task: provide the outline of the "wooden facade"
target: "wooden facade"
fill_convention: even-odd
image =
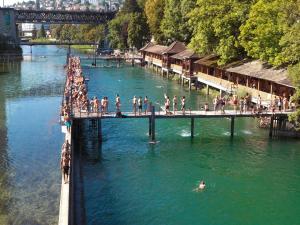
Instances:
[[[240,62],[234,63],[225,67],[219,67],[217,63],[219,59],[217,55],[212,55],[200,56],[191,50],[187,49],[182,42],[174,42],[169,46],[157,45],[150,43],[140,50],[143,56],[144,61],[149,65],[154,65],[160,68],[164,71],[176,73],[187,78],[191,78],[202,73],[222,80],[230,82],[237,87],[242,86],[252,90],[277,96],[283,96],[288,97],[294,94],[295,90],[288,78],[284,70],[280,71],[265,68],[261,63],[254,61],[254,63],[250,62]]]

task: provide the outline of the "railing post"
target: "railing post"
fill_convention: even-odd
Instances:
[[[151,111],[151,141],[154,142],[155,142],[155,106],[152,106]]]
[[[192,116],[191,121],[191,138],[194,138],[194,119]]]
[[[270,126],[269,135],[270,139],[273,135],[273,131],[274,123],[274,116],[271,116]]]
[[[235,117],[232,116],[231,119],[231,137],[235,136],[234,135],[234,127]]]

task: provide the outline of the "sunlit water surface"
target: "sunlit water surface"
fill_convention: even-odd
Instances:
[[[122,120],[118,119],[102,122],[103,142],[101,146],[93,135],[86,134],[82,138],[82,147],[84,195],[87,223],[91,225],[105,224],[109,225],[178,224],[300,224],[300,154],[299,141],[281,139],[272,141],[268,137],[268,132],[257,128],[257,121],[253,119],[236,119],[235,136],[232,141],[230,137],[230,119],[196,119],[195,124],[195,138],[191,140],[189,119],[156,121],[157,145],[148,144],[148,120]],[[61,100],[61,91],[64,81],[65,50],[55,47],[34,47],[32,61],[26,58],[15,72],[0,74],[0,209],[0,224],[34,225],[57,224],[59,205],[60,183],[59,160],[60,148],[63,138],[58,121],[59,108]],[[186,96],[188,108],[198,109],[211,99],[194,91],[190,92],[176,84],[141,68],[122,67],[118,69],[106,68],[90,68],[91,62],[83,61],[85,75],[89,77],[89,96],[108,96],[110,100],[110,107],[113,111],[113,101],[115,94],[120,93],[123,111],[130,111],[132,95],[143,96],[147,95],[157,107],[163,103],[163,94]],[[202,179],[206,181],[207,187],[205,191],[199,192],[193,191]],[[24,48],[24,53],[29,52],[29,48]]]

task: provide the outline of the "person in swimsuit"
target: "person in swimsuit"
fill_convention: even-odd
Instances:
[[[148,110],[148,103],[149,101],[147,96],[145,96],[144,101],[144,108],[145,116],[147,114]]]
[[[175,111],[176,113],[177,109],[178,102],[176,94],[173,98],[173,112],[175,116]]]
[[[198,189],[200,190],[204,190],[206,186],[205,182],[202,180],[199,185]]]
[[[69,179],[69,175],[70,161],[70,157],[66,155],[65,154],[65,158],[64,156],[61,160],[61,167],[63,175],[65,185],[67,183]]]
[[[165,93],[164,97],[165,95],[165,109],[166,115],[170,114],[170,102],[169,95],[168,97]]]
[[[138,100],[138,112],[140,116],[142,112],[142,105],[143,101],[141,95]]]
[[[184,95],[181,99],[181,109],[184,116],[185,113],[185,106],[186,108],[185,101],[185,97]]]
[[[115,102],[116,108],[116,112],[117,116],[121,116],[121,109],[120,111],[121,103],[120,98],[118,94],[116,96],[116,104]]]
[[[133,107],[133,112],[136,117],[137,105],[137,100],[136,96],[134,96],[132,101]]]

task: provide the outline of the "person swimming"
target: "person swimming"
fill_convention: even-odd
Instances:
[[[202,180],[199,185],[198,189],[200,190],[204,190],[206,185],[204,181]]]

